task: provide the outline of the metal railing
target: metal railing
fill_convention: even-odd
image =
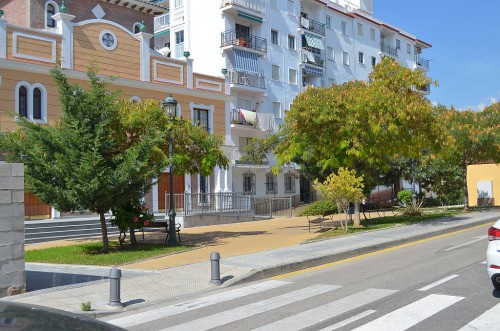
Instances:
[[[398,51],[395,47],[388,45],[384,43],[380,43],[381,47],[381,51],[392,56],[397,57],[398,57]]]
[[[429,69],[429,66],[430,60],[422,58],[417,55],[416,57],[415,55],[415,60],[418,66],[425,67],[423,68]]]
[[[234,29],[232,30],[225,31],[221,33],[221,47],[232,46],[238,46],[251,49],[262,52],[267,52],[267,39],[259,37],[252,35],[247,35],[243,36],[238,33]]]
[[[244,73],[234,70],[229,70],[230,83],[233,84],[258,88],[262,89],[266,88],[265,78],[264,74],[254,74]]]
[[[249,126],[257,128],[257,123],[253,124],[246,121],[240,109],[234,109],[231,111],[230,122],[232,124],[236,124]]]
[[[318,52],[313,52],[311,47],[303,47],[301,50],[302,62],[307,63],[308,63],[323,67],[325,62],[325,56],[324,52],[316,53]]]
[[[261,1],[253,0],[221,0],[221,8],[230,5],[235,5],[251,10],[255,12],[260,13],[265,15],[267,12],[265,3]]]
[[[155,33],[169,27],[170,25],[170,16],[169,13],[154,17],[154,31]]]
[[[325,35],[325,24],[319,22],[312,19],[301,17],[300,21],[301,23],[301,27],[307,30],[321,35]]]

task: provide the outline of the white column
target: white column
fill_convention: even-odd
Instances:
[[[187,66],[187,88],[189,89],[193,89],[193,59],[186,58]]]
[[[153,213],[158,213],[159,206],[159,202],[158,199],[165,199],[165,197],[158,197],[158,189],[157,178],[154,179],[155,184],[153,184],[152,189],[152,202],[153,206],[152,207]]]
[[[217,193],[223,191],[223,189],[221,186],[222,173],[221,175],[222,169],[218,166],[214,168],[215,187],[215,191],[213,192]]]
[[[140,77],[141,81],[150,81],[150,55],[151,57],[150,50],[150,41],[153,36],[154,35],[143,32],[140,32],[135,35],[141,40],[141,47],[140,58],[141,68]]]
[[[188,193],[192,193],[191,190],[191,175],[189,174],[185,174],[184,179],[185,177],[185,191]]]
[[[59,211],[53,207],[51,207],[51,219],[55,219],[60,218],[60,211]]]
[[[2,59],[6,59],[6,55],[7,55],[6,51],[7,47],[7,35],[6,28],[7,22],[2,16],[0,19],[0,58]]]
[[[225,192],[232,192],[232,187],[233,177],[232,179],[233,173],[233,165],[230,164],[227,170],[225,170]]]
[[[71,22],[76,16],[59,12],[51,17],[56,21],[58,33],[62,35],[61,54],[61,67],[67,69],[73,69],[73,23]]]

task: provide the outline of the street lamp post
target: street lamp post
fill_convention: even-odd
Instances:
[[[173,163],[173,146],[172,127],[168,130],[169,134],[169,157],[171,161],[169,169],[170,177],[170,207],[168,213],[169,219],[168,232],[169,230],[168,237],[167,246],[175,246],[177,245],[175,220],[176,215],[174,203],[174,192],[173,194],[174,186]],[[170,96],[162,101],[162,104],[168,117],[172,120],[176,117],[176,110],[178,102],[173,98],[171,93]]]

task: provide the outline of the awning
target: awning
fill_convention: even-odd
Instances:
[[[234,69],[239,72],[250,74],[259,74],[258,65],[258,55],[254,53],[243,51],[244,50],[233,49],[234,65]]]
[[[310,34],[309,33],[305,33],[305,36],[306,42],[308,46],[322,50],[324,50],[324,47],[323,42],[321,38]]]
[[[156,37],[162,36],[163,35],[168,34],[170,33],[170,29],[168,29],[163,31],[162,31],[154,35]]]
[[[323,70],[321,69],[305,65],[305,70],[307,74],[311,74],[319,76],[323,76]]]
[[[263,21],[263,19],[246,13],[239,11],[237,11],[237,15],[240,17],[253,21],[260,23],[264,22]]]

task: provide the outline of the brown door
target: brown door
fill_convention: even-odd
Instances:
[[[25,219],[45,219],[51,217],[51,206],[43,203],[34,195],[30,193],[25,192],[24,196],[25,214]]]
[[[162,173],[158,179],[158,207],[159,211],[165,211],[165,207],[166,193],[169,193],[170,185],[170,173]],[[181,199],[183,202],[183,196],[175,196],[177,194],[184,194],[185,190],[185,183],[184,176],[174,176],[174,187],[175,205],[176,209],[180,208],[179,204],[181,204]]]

